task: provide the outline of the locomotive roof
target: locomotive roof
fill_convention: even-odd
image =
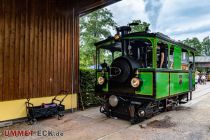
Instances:
[[[130,33],[125,35],[123,38],[132,37],[140,37],[138,36],[147,37],[156,37],[165,41],[173,44],[176,45],[180,46],[180,47],[185,49],[188,50],[195,52],[196,50],[196,49],[189,46],[179,41],[176,41],[172,39],[166,35],[163,34],[158,32],[156,33],[140,32],[136,32],[134,33]],[[109,50],[114,51],[120,51],[120,47],[119,46],[120,42],[115,42],[115,41],[114,37],[110,37],[106,39],[99,42],[95,43],[95,46],[100,46],[100,48],[104,48],[108,49],[109,47]],[[110,47],[112,46],[117,46],[115,47]],[[105,44],[107,45],[104,45]]]
[[[181,46],[181,48],[183,48],[187,50],[189,50],[195,52],[196,50],[196,49],[189,46],[179,41],[176,41],[172,39],[166,35],[163,34],[158,32],[156,33],[139,32],[138,32],[134,32],[136,33],[131,33],[124,36],[125,37],[135,37],[139,36],[150,37],[156,37],[161,39],[167,42],[177,45]]]
[[[96,43],[94,45],[100,48],[106,49],[112,51],[110,52],[121,51],[121,47],[119,46],[121,46],[121,42],[117,41],[115,41],[114,37],[110,37],[106,39]]]

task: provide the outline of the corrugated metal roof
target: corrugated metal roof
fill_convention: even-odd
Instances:
[[[210,56],[195,56],[195,62],[198,63],[210,62]],[[192,57],[190,57],[190,61],[192,61]]]

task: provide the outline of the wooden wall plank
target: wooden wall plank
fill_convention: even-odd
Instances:
[[[70,46],[73,46],[73,41],[70,40],[73,40],[73,33],[74,35],[73,30],[73,22],[72,15],[73,17],[73,12],[72,10],[71,15],[69,19],[69,51],[70,53],[68,55],[69,59],[69,63],[73,64],[74,63],[73,58],[73,47]],[[70,71],[69,75],[71,78],[69,85],[70,83],[70,89],[73,94],[73,80],[74,82],[73,76],[70,75],[73,73],[74,66],[72,65],[69,66]]]
[[[57,44],[58,52],[57,50],[58,56],[57,55],[58,62],[57,66],[58,68],[58,72],[57,70],[58,74],[56,75],[58,75],[58,79],[56,80],[58,80],[57,85],[58,83],[58,89],[61,89],[61,83],[62,85],[61,80],[61,44],[62,46],[61,39],[61,17],[58,17],[58,41],[57,39],[58,43],[58,46]]]
[[[10,31],[10,37],[9,42],[10,46],[9,53],[10,57],[9,55],[10,59],[8,60],[10,60],[9,65],[9,89],[10,99],[15,99],[16,91],[14,88],[14,70],[15,72],[14,68],[15,64],[14,66],[15,47],[15,21],[16,23],[15,18],[15,0],[10,1],[12,2],[11,13],[11,21],[9,22],[11,22],[10,26],[11,24]],[[10,94],[10,93],[14,93],[15,94]]]
[[[72,91],[72,80],[73,82],[71,74],[72,73],[72,69],[73,65],[68,65],[73,63],[72,56],[72,51],[73,53],[72,49],[71,45],[72,46],[71,44],[72,40],[71,42],[72,38],[72,32],[71,27],[72,23],[71,25],[71,20],[72,19],[68,18],[68,27],[67,25],[68,29],[67,28],[68,32],[68,37],[67,39],[68,43],[67,46],[68,44],[67,50],[68,54],[67,58],[68,57],[67,61],[68,60],[67,62],[68,66],[67,64],[68,68],[68,76],[67,74],[68,79],[67,84],[69,88],[69,91]]]
[[[64,18],[62,15],[61,22],[61,59],[60,57],[61,61],[61,81],[62,85],[61,83],[61,89],[64,89],[64,64],[65,66],[64,61],[64,34],[65,36],[64,29]]]
[[[26,0],[26,17],[25,15],[26,20],[24,21],[26,21],[25,26],[25,49],[23,50],[25,50],[24,54],[25,52],[24,67],[25,71],[24,76],[24,94],[22,95],[27,96],[27,98],[31,97],[29,95],[29,65],[30,55],[29,57],[30,53],[30,32],[29,34],[30,26],[30,16],[29,12],[30,14],[29,4],[29,0]]]
[[[3,69],[4,71],[3,65],[4,67],[4,41],[5,37],[4,35],[5,33],[4,34],[5,30],[4,19],[5,21],[4,16],[5,18],[4,13],[4,0],[0,0],[0,101],[3,100],[3,79],[4,73]]]
[[[14,43],[15,48],[14,65],[14,88],[16,96],[17,97],[13,97],[15,98],[18,97],[16,98],[21,98],[21,95],[19,89],[19,79],[20,67],[19,69],[20,61],[20,40],[21,36],[20,38],[21,35],[20,30],[21,32],[20,28],[21,30],[21,13],[20,15],[21,10],[19,6],[17,5],[16,4],[15,19],[15,45]]]
[[[73,72],[73,77],[74,81],[73,86],[73,91],[74,93],[78,93],[79,91],[79,38],[76,36],[79,36],[79,17],[73,14],[73,31],[74,29],[73,34],[73,47],[74,45],[73,50],[73,63],[74,67]]]
[[[70,52],[69,54],[70,50],[70,27],[69,29],[70,24],[69,19],[69,15],[67,19],[66,17],[66,71],[67,69],[66,76],[66,87],[69,92],[71,88],[71,80],[70,76],[71,78],[70,74],[71,70],[71,65],[68,64],[71,64],[70,59]]]
[[[42,94],[42,90],[43,86],[42,88],[43,84],[42,86],[43,81],[42,77],[43,73],[42,74],[43,67],[42,69],[43,65],[42,66],[43,58],[43,48],[42,50],[43,42],[42,44],[43,38],[43,26],[42,17],[41,15],[43,11],[44,10],[40,9],[39,18],[39,23],[38,28],[39,26],[38,37],[39,35],[38,42],[39,45],[38,50],[38,93],[37,93],[40,97]],[[39,6],[41,6],[40,4]]]
[[[50,17],[49,13],[50,15],[49,10],[50,10],[49,3],[50,2],[47,2],[46,15],[47,15],[46,20],[46,92],[44,93],[51,95],[50,90],[50,46],[51,48],[50,44],[51,46],[50,41]]]
[[[68,43],[67,40],[68,31],[67,28],[67,17],[65,17],[64,22],[64,89],[67,90],[68,90],[67,86],[68,78],[67,73],[68,75],[68,67],[67,58],[68,54],[67,49],[68,48],[67,43]]]
[[[34,71],[33,76],[33,90],[32,88],[33,97],[37,97],[35,96],[39,95],[38,90],[38,80],[39,82],[38,77],[38,61],[39,57],[38,59],[39,55],[38,57],[39,53],[39,19],[38,15],[40,14],[35,14],[34,17],[35,15],[34,19],[35,17],[34,22],[34,29],[35,27],[34,31],[35,35],[34,33],[34,56],[33,60],[34,62],[33,73]],[[38,9],[38,6],[37,1],[36,0],[34,5],[35,9],[33,10]]]
[[[33,62],[34,56],[35,43],[34,38],[35,33],[34,26],[35,19],[34,10],[34,0],[30,0],[29,3],[29,11],[30,15],[28,16],[29,18],[29,44],[28,48],[29,47],[28,57],[29,57],[28,65],[29,65],[28,73],[29,79],[28,77],[29,83],[29,90],[28,95],[29,93],[30,97],[36,97],[33,94],[33,83],[34,75],[33,77],[34,71],[33,72],[34,68],[34,60]]]
[[[11,25],[11,0],[7,0],[9,1],[5,1],[5,19],[4,23],[5,27],[5,42],[4,46],[5,44],[4,53],[4,62],[5,60],[4,64],[3,69],[4,67],[4,72],[3,89],[3,100],[10,99],[9,92],[9,71],[10,53],[9,55],[10,51],[10,35],[11,27],[10,29]]]
[[[42,91],[41,96],[44,96],[46,92],[46,46],[47,48],[46,44],[47,45],[46,41],[47,37],[46,33],[47,27],[46,15],[44,15],[42,19],[43,21],[43,38],[42,42],[43,40],[42,44],[43,42],[42,47],[42,65],[41,63],[42,67],[42,80],[41,78],[42,82]]]
[[[58,62],[59,64],[58,59],[58,17],[56,14],[55,16],[54,23],[55,21],[54,28],[54,35],[55,33],[54,38],[54,66],[53,64],[54,68],[53,67],[54,78],[53,80],[54,90],[52,91],[57,92],[58,92],[58,83],[59,85],[58,80]]]
[[[21,24],[20,31],[20,55],[19,62],[20,60],[19,67],[19,89],[20,99],[25,97],[25,88],[24,84],[25,78],[25,37],[26,21],[26,2],[25,0],[23,4],[22,2],[23,7],[20,8],[21,14],[20,20]]]
[[[53,86],[54,87],[53,83],[54,77],[54,42],[53,38],[54,40],[53,34],[54,36],[54,22],[55,24],[54,19],[55,21],[54,16],[54,14],[51,14],[50,21],[51,25],[50,23],[50,95],[53,95],[54,91],[54,90]],[[54,13],[53,12],[52,10],[54,9],[53,4],[51,4],[50,13]]]

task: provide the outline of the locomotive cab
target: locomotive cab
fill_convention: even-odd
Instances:
[[[105,79],[106,79],[106,83],[102,85],[98,84],[96,84],[96,91],[109,92],[109,93],[120,94],[131,94],[129,95],[135,94],[135,91],[136,87],[133,87],[131,83],[132,79],[132,78],[136,77],[136,73],[138,73],[138,69],[141,68],[152,68],[153,63],[152,60],[153,55],[152,50],[152,42],[148,39],[144,38],[132,39],[117,39],[116,41],[116,37],[113,37],[98,43],[96,43],[97,48],[96,52],[97,60],[97,79],[102,79],[101,76]],[[123,28],[125,28],[124,25]]]

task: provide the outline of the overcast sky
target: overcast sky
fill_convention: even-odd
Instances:
[[[134,19],[139,19],[143,21],[149,22],[151,25],[150,29],[154,32],[161,32],[177,40],[183,40],[187,38],[198,37],[201,41],[205,37],[210,35],[210,0],[123,0],[119,2],[107,7],[113,13],[114,19],[118,25],[126,25]]]

